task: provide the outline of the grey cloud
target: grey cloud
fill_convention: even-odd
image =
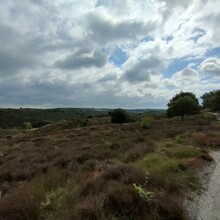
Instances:
[[[33,48],[36,44],[31,45],[33,44],[28,45],[28,41],[27,39],[27,43],[23,37],[17,32],[12,28],[6,25],[2,24],[0,24],[0,39],[1,37],[0,46],[0,75],[3,76],[9,76],[15,74],[20,70],[23,68],[29,67],[33,64],[33,54],[29,53],[28,52],[28,48]]]
[[[96,5],[96,7],[102,6],[109,9],[112,12],[110,13],[120,14],[120,15],[124,13],[128,13],[127,12],[129,9],[129,5],[130,1],[128,0],[118,1],[120,0],[97,0]]]
[[[13,74],[16,74],[20,69],[25,68],[29,66],[30,66],[30,64],[28,60],[23,59],[21,55],[19,54],[10,54],[6,52],[2,51],[0,51],[0,76],[9,76]]]
[[[35,36],[31,34],[22,35],[22,34],[15,30],[13,28],[3,24],[0,24],[0,39],[1,37],[0,46],[0,76],[7,76],[17,74],[20,70],[29,68],[33,68],[41,63],[42,54],[46,54],[44,53],[48,51],[45,48],[48,43],[48,38],[41,36]]]
[[[216,45],[216,47],[220,45],[220,40],[219,36],[220,28],[219,22],[220,24],[220,15],[219,13],[215,13],[211,12],[205,16],[203,14],[196,20],[198,21],[202,24],[200,25],[203,26],[205,30],[212,30],[211,35],[212,33],[212,38],[214,42]]]
[[[154,57],[150,57],[150,58],[141,59],[140,61],[137,61],[137,63],[125,71],[125,72],[122,78],[132,83],[138,83],[151,80],[150,79],[150,76],[153,74],[157,74],[159,69],[163,67],[164,65],[163,61],[158,58]]]
[[[155,24],[153,22],[149,22],[146,24],[140,21],[132,20],[123,21],[119,22],[114,22],[110,20],[104,18],[98,14],[90,13],[87,17],[87,23],[88,37],[93,40],[100,43],[106,43],[106,42],[110,43],[115,40],[119,40],[134,39],[141,36],[149,35],[154,28],[155,28]]]
[[[189,7],[190,3],[191,5],[193,1],[191,0],[183,0],[185,1],[177,0],[170,0],[172,1],[168,0],[159,0],[157,1],[164,2],[166,3],[166,7],[170,9],[172,9],[176,7],[181,7],[185,8]]]
[[[65,69],[71,69],[86,68],[94,66],[95,67],[102,67],[107,61],[107,56],[103,53],[97,50],[93,51],[94,50],[83,49],[81,50],[79,50],[73,54],[66,57],[65,59],[56,61],[55,64],[58,68]]]
[[[157,0],[160,2],[164,2],[165,4],[164,6],[159,9],[159,11],[162,15],[163,16],[163,20],[162,25],[164,25],[164,24],[172,15],[173,11],[175,11],[175,9],[180,7],[181,8],[187,9],[193,1],[191,0]]]
[[[142,102],[142,98],[136,97],[130,97],[126,95],[115,95],[119,93],[118,86],[109,88],[103,87],[102,90],[97,90],[97,83],[76,83],[71,85],[64,81],[63,83],[58,82],[52,83],[46,80],[42,82],[36,79],[31,82],[26,83],[22,82],[19,78],[15,77],[12,79],[4,80],[4,82],[0,82],[0,103],[1,107],[5,106],[6,107],[21,107],[25,106],[32,107],[95,107],[103,107],[114,108],[118,107],[127,108],[131,108],[131,102],[133,107],[139,108],[154,107],[161,107],[161,103],[153,101],[151,96],[146,98],[147,102],[148,103]],[[46,78],[46,74],[44,77]]]
[[[115,74],[110,74],[108,75],[107,75],[97,81],[98,82],[102,83],[103,81],[103,83],[111,81],[116,81],[117,78]]]

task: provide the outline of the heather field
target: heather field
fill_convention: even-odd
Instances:
[[[184,121],[178,118],[167,119],[164,115],[152,114],[138,114],[134,117],[132,122],[120,124],[111,124],[109,116],[97,117],[88,117],[87,124],[76,126],[67,121],[63,121],[38,128],[26,129],[0,129],[0,220],[36,220],[41,219],[78,220],[124,219],[136,220],[149,219],[153,220],[166,219],[190,219],[183,205],[185,199],[190,197],[192,193],[201,191],[201,185],[196,172],[211,163],[212,159],[207,152],[211,148],[220,148],[220,124],[208,113],[185,117]]]

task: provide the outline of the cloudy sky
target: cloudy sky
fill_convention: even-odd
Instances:
[[[172,96],[181,91],[192,91],[199,97],[205,92],[220,88],[220,0],[214,0],[78,0],[0,0],[0,107],[80,107],[165,108],[168,101]]]

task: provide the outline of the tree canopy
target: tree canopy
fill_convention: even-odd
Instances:
[[[169,117],[181,116],[182,118],[183,119],[185,115],[189,115],[198,113],[200,108],[198,100],[194,94],[190,92],[180,92],[180,93],[176,95],[170,100],[168,104],[167,115]]]
[[[194,100],[195,100],[196,103],[199,104],[198,100],[195,95],[196,94],[194,94],[191,92],[185,92],[181,91],[181,92],[177,94],[171,99],[167,105],[168,105],[168,107],[175,101],[179,98],[182,97],[188,96],[192,98]]]
[[[203,103],[202,103],[204,108],[208,108],[215,111],[218,110],[220,110],[220,90],[216,90],[208,92],[202,95],[204,96],[201,96],[201,99],[203,99]]]
[[[120,109],[116,109],[111,112],[111,122],[114,123],[125,123],[129,121],[129,117],[128,113],[124,110],[119,108]]]

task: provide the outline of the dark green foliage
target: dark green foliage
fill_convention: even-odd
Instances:
[[[198,100],[195,95],[196,94],[194,94],[190,92],[182,92],[181,90],[181,92],[177,94],[171,99],[167,105],[168,105],[168,107],[175,101],[181,97],[189,96],[190,97],[194,100],[195,100],[195,102],[199,104]]]
[[[6,109],[0,109],[0,128],[22,128],[23,126],[23,122],[30,122],[34,128],[42,127],[42,126],[59,122],[63,120],[69,121],[74,120],[84,120],[88,118],[88,116],[93,117],[101,116],[105,116],[107,114],[106,113],[92,109],[68,108],[46,109],[33,109],[27,108],[13,109],[10,108]]]
[[[216,110],[220,110],[220,90],[218,90],[214,91],[216,90],[203,94],[201,97],[203,100],[203,107],[205,108],[209,108],[215,111]]]
[[[180,92],[180,93],[173,97],[168,104],[167,116],[170,117],[181,116],[183,120],[184,116],[185,115],[190,115],[195,114],[199,112],[200,108],[198,101],[194,94],[188,92],[184,93],[185,92]]]
[[[129,121],[129,117],[128,113],[124,110],[119,108],[120,109],[115,109],[115,110],[111,112],[111,122],[114,123],[125,123]]]

